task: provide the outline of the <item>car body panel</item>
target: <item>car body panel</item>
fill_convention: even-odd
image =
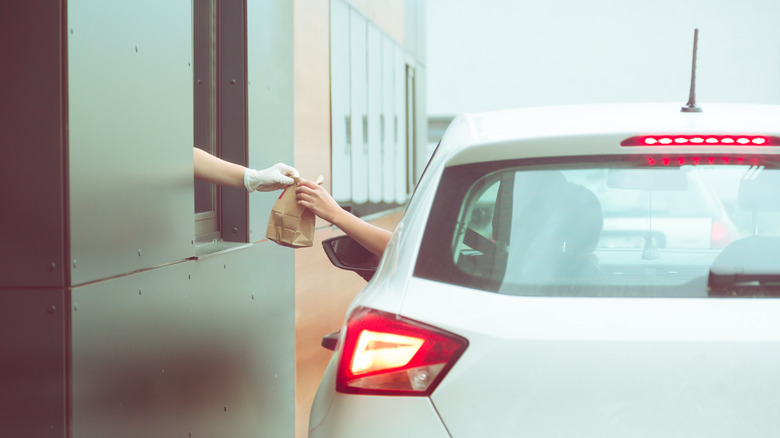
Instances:
[[[335,391],[335,364],[333,359],[324,376],[314,402],[310,417],[309,438],[330,437],[351,437],[396,438],[400,436],[415,436],[435,438],[440,437],[447,438],[451,436],[440,420],[430,399],[426,397],[393,397],[359,396],[342,394]]]
[[[775,375],[780,363],[780,327],[777,323],[780,300],[651,299],[514,297],[483,292],[417,279],[409,286],[417,292],[407,295],[402,314],[451,331],[470,339],[470,346],[431,397],[452,436],[718,436],[769,436],[780,427],[780,419],[773,413],[780,398],[780,379]]]
[[[643,135],[730,134],[780,136],[780,106],[757,105],[701,104],[702,113],[681,113],[679,103],[532,108],[459,116],[446,131],[385,251],[375,275],[351,305],[346,317],[358,307],[372,308],[430,325],[466,338],[469,346],[429,397],[352,395],[335,392],[335,367],[342,351],[337,347],[312,407],[311,437],[415,436],[492,437],[538,436],[663,437],[774,436],[780,428],[780,417],[774,413],[780,402],[780,300],[769,298],[708,298],[706,277],[687,284],[675,267],[690,265],[706,270],[721,250],[708,245],[713,220],[725,220],[727,208],[714,204],[712,217],[653,218],[653,228],[666,231],[669,239],[685,249],[660,248],[661,259],[643,259],[642,248],[600,248],[596,253],[610,276],[626,276],[629,288],[642,283],[643,276],[652,277],[661,291],[668,283],[676,292],[651,298],[514,296],[415,277],[421,245],[445,170],[476,163],[542,159],[578,160],[588,156],[635,156],[688,154],[746,156],[779,156],[779,146],[620,146],[624,139]],[[605,229],[643,230],[644,218],[605,217]],[[643,263],[637,272],[622,272],[621,265],[634,260]],[[736,194],[731,194],[729,209],[736,205]],[[688,284],[696,291],[684,293]]]
[[[655,134],[762,134],[777,135],[780,131],[776,123],[780,118],[780,107],[772,105],[707,104],[702,113],[681,113],[677,104],[660,103],[654,104],[585,105],[556,107],[526,108],[460,116],[454,120],[442,139],[443,153],[453,158],[447,158],[448,166],[503,159],[588,155],[648,153],[641,147],[620,147],[621,141],[638,135]],[[707,146],[670,146],[657,146],[669,152],[715,151],[724,149]],[[780,148],[761,146],[741,146],[737,149],[750,153],[778,153]],[[518,142],[527,143],[519,155],[516,147]]]

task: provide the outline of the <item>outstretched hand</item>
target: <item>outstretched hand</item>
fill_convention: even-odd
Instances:
[[[331,223],[353,238],[356,242],[363,246],[376,255],[381,257],[390,238],[391,232],[371,224],[355,216],[337,204],[329,192],[315,182],[302,180],[298,184],[296,190],[296,198],[299,205],[309,209],[317,216]]]
[[[296,191],[296,198],[299,205],[308,208],[317,216],[331,223],[334,223],[336,216],[344,211],[326,190],[321,186],[311,181],[303,180],[298,185]]]
[[[264,170],[247,169],[244,175],[244,184],[247,190],[251,192],[256,190],[265,192],[282,189],[294,183],[294,178],[299,177],[298,172],[295,168],[282,163],[277,164]]]

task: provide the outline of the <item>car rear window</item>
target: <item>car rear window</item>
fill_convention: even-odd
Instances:
[[[541,296],[703,297],[711,296],[776,296],[780,282],[780,265],[766,262],[780,254],[780,174],[775,163],[763,158],[750,161],[711,156],[709,160],[681,156],[665,162],[621,156],[568,160],[537,160],[485,163],[450,167],[445,169],[425,232],[415,272],[416,276],[487,291],[516,295]]]

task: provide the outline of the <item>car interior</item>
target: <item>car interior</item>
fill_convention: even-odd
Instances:
[[[647,228],[631,230],[603,230],[603,211],[597,196],[589,189],[566,179],[559,171],[543,172],[516,172],[510,177],[493,177],[493,184],[484,183],[465,200],[458,234],[453,245],[455,262],[459,269],[475,277],[501,279],[498,292],[524,295],[647,296],[668,296],[703,297],[719,294],[711,284],[710,265],[720,266],[732,251],[747,251],[738,240],[724,249],[709,246],[705,248],[667,247],[665,233],[653,227],[653,207],[648,210]],[[606,185],[613,189],[643,191],[662,200],[665,193],[693,190],[688,175],[676,166],[666,169],[609,169],[606,175]],[[764,172],[761,178],[743,179],[740,184],[738,205],[755,217],[763,212],[780,212],[780,201],[765,202],[777,198],[772,192],[778,186],[774,172]],[[604,234],[618,232],[642,241],[641,247],[606,248],[596,245]],[[762,248],[779,253],[773,237],[760,237]],[[754,265],[761,272],[772,271],[772,267]],[[769,277],[765,275],[761,284],[767,286]]]

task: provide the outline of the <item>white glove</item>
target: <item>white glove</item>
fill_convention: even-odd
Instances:
[[[272,191],[282,189],[294,183],[294,179],[299,177],[298,171],[292,167],[282,163],[279,163],[271,167],[263,170],[247,169],[244,174],[244,184],[248,192],[252,192],[256,190],[261,191]]]

